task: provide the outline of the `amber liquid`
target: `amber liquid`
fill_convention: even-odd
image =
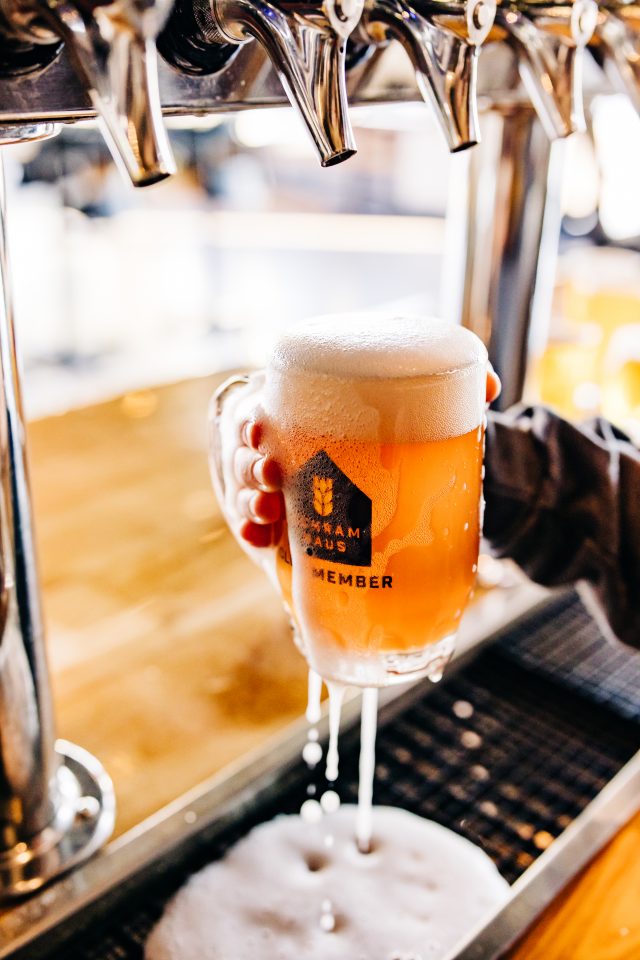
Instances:
[[[299,434],[276,442],[276,454],[285,471],[285,493],[289,530],[280,547],[277,567],[283,597],[292,611],[304,652],[313,667],[323,675],[345,680],[346,663],[362,664],[379,660],[381,672],[420,673],[420,652],[454,635],[474,585],[479,546],[483,431],[478,427],[465,435],[429,442],[382,443],[344,440]],[[372,503],[370,566],[341,563],[340,540],[347,552],[349,536],[363,535],[366,531],[335,524],[332,514],[315,516],[315,523],[300,515],[300,497],[307,495],[313,504],[314,490],[300,490],[300,470],[321,449]],[[375,665],[368,674],[364,666],[356,672],[363,682],[394,682],[393,678],[378,680]],[[318,558],[328,547],[335,559]],[[317,502],[322,513],[322,491]]]

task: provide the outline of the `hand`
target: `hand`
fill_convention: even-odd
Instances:
[[[501,389],[501,381],[489,362],[487,369],[486,394],[486,401],[487,405],[493,402],[500,395]]]
[[[235,492],[235,503],[236,509],[243,522],[240,531],[241,536],[253,547],[275,546],[280,542],[285,514],[284,499],[281,490],[282,477],[279,465],[273,458],[262,454],[260,448],[263,432],[263,425],[259,418],[259,411],[256,407],[251,416],[243,418],[238,424],[237,443],[233,459],[234,478],[238,486]],[[490,363],[487,370],[486,393],[486,404],[493,402],[500,394],[501,383]]]

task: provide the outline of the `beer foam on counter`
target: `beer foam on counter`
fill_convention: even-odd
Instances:
[[[439,440],[468,433],[481,423],[484,410],[487,350],[476,335],[461,326],[423,318],[346,314],[315,318],[288,329],[276,344],[267,371],[264,399],[265,411],[282,426],[317,434],[325,425],[333,437],[419,441]],[[381,437],[380,409],[385,411]]]
[[[301,960],[436,960],[445,956],[479,923],[489,918],[507,899],[509,888],[489,858],[470,842],[443,827],[396,808],[374,807],[372,852],[360,854],[354,841],[355,807],[345,806],[314,824],[305,823],[299,816],[282,816],[253,830],[222,859],[195,875],[175,897],[147,941],[145,960]]]

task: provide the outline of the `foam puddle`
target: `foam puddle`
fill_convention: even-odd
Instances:
[[[477,847],[447,829],[402,810],[383,807],[373,807],[373,844],[370,854],[360,854],[355,843],[356,807],[344,806],[313,824],[297,816],[281,816],[254,829],[219,861],[194,876],[169,905],[146,945],[145,960],[301,960],[395,960],[411,956],[412,960],[439,960],[507,899],[509,888],[487,856]],[[331,845],[326,844],[327,829],[333,839]]]

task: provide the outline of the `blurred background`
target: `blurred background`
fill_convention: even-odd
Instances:
[[[461,183],[466,156],[448,154],[432,113],[419,103],[352,110],[359,154],[347,164],[321,170],[296,116],[288,109],[262,110],[172,124],[171,136],[181,174],[153,188],[136,192],[127,186],[114,167],[96,127],[71,127],[54,140],[6,149],[10,237],[18,336],[23,358],[27,412],[31,418],[59,412],[122,393],[235,367],[263,364],[275,335],[286,325],[310,314],[339,310],[396,308],[415,313],[438,314],[457,280],[445,270],[446,213],[450,184]],[[534,355],[525,399],[545,401],[573,419],[603,414],[636,436],[640,436],[640,181],[632,164],[640,152],[640,120],[624,96],[593,100],[590,131],[553,146],[568,153],[563,198],[563,223],[553,309],[547,329],[535,331]]]

